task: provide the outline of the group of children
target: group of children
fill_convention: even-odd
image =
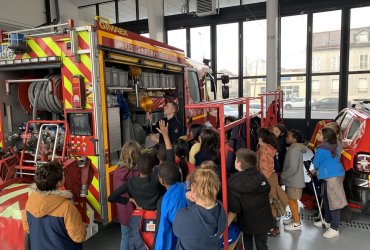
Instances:
[[[131,215],[135,208],[156,211],[157,217],[154,249],[162,250],[179,249],[219,249],[220,237],[235,216],[242,232],[245,249],[253,249],[253,239],[257,249],[267,249],[268,235],[276,237],[280,232],[275,220],[284,214],[288,204],[293,218],[284,221],[286,231],[302,230],[299,214],[298,201],[301,197],[305,183],[304,179],[303,154],[306,149],[301,131],[295,130],[286,131],[284,125],[278,124],[270,130],[263,128],[258,129],[259,149],[255,152],[241,148],[236,153],[235,168],[237,172],[230,175],[227,182],[228,198],[229,216],[226,215],[222,204],[219,200],[221,196],[219,134],[212,129],[208,129],[196,124],[191,129],[194,141],[189,153],[187,142],[179,140],[171,141],[168,126],[163,122],[159,122],[159,132],[163,138],[164,144],[158,148],[156,160],[150,153],[140,153],[140,145],[134,141],[127,141],[122,148],[118,167],[113,174],[113,191],[107,200],[117,203],[117,213],[122,233],[120,249],[136,249],[129,237],[133,229],[130,223]],[[73,203],[68,200],[70,193],[57,190],[63,183],[64,178],[62,166],[55,163],[48,163],[36,170],[34,191],[26,204],[26,212],[23,216],[25,232],[30,232],[31,246],[35,249],[53,249],[55,244],[63,244],[70,249],[82,249],[81,242],[85,239],[86,229]],[[323,180],[324,191],[323,196],[325,215],[325,221],[314,222],[316,227],[324,225],[329,229],[322,235],[328,239],[338,236],[340,211],[346,204],[343,186],[344,171],[339,159],[341,150],[338,140],[339,130],[328,127],[321,130],[323,143],[318,146],[313,163],[319,179]],[[54,242],[38,235],[58,233],[50,228],[55,225],[67,235],[61,242]],[[67,216],[64,210],[69,210]],[[285,192],[281,186],[285,186]]]

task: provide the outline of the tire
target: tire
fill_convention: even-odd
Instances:
[[[285,109],[289,109],[287,110],[292,109],[292,105],[290,104],[286,104],[285,107]]]

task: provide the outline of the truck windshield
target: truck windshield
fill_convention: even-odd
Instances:
[[[197,74],[195,71],[188,71],[188,77],[189,85],[190,95],[193,101],[193,103],[199,103],[200,101],[200,97],[199,84]]]

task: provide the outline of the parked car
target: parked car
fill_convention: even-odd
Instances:
[[[353,211],[360,212],[370,215],[370,131],[370,104],[363,104],[360,109],[350,108],[346,108],[340,112],[334,121],[338,123],[342,130],[343,145],[344,149],[341,155],[341,161],[346,171],[346,175],[344,185],[348,202],[348,207],[351,209],[344,214],[348,221],[351,217],[349,212]],[[321,121],[317,124],[313,135],[310,141],[309,147],[314,149],[320,142],[317,139],[317,133],[330,120]]]
[[[294,99],[287,101],[284,102],[284,108],[288,110],[290,109],[301,108],[305,108],[306,104],[305,98],[294,98]]]
[[[312,103],[312,109],[313,111],[320,110],[337,110],[339,105],[339,103],[338,98],[325,98],[321,100],[316,102]]]
[[[229,106],[224,106],[224,115],[227,116],[231,116],[238,117],[238,106],[236,105],[227,105]],[[249,110],[250,114],[253,114],[258,112],[261,111],[261,104],[259,103],[250,103]],[[243,113],[245,117],[245,105],[243,105]]]

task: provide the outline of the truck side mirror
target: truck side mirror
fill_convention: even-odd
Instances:
[[[229,86],[223,85],[222,88],[222,98],[225,99],[229,98]]]

